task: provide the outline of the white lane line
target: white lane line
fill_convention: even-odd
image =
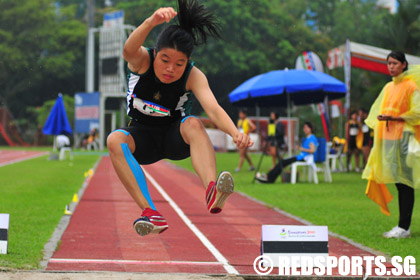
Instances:
[[[48,263],[74,263],[78,264],[80,263],[103,264],[120,264],[153,265],[186,265],[209,266],[219,266],[224,264],[217,262],[210,262],[188,261],[152,261],[130,260],[118,260],[96,259],[70,259],[52,258]]]
[[[175,211],[190,229],[199,239],[207,248],[219,262],[223,264],[223,266],[228,273],[233,274],[239,275],[239,272],[231,265],[230,265],[228,261],[196,226],[192,222],[184,213],[180,208],[174,201],[163,189],[151,175],[147,171],[143,169],[145,174],[149,180],[163,197],[166,199]]]
[[[7,161],[2,163],[0,163],[0,167],[16,163],[27,160],[39,157],[47,154],[47,152],[42,152],[28,156],[16,159]]]

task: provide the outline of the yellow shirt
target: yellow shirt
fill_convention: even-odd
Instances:
[[[268,126],[268,136],[275,136],[276,132],[276,124],[274,123],[269,123]]]
[[[244,120],[240,119],[238,121],[237,128],[238,126],[239,130],[245,134],[248,134],[249,130],[250,130],[249,121],[246,117]]]

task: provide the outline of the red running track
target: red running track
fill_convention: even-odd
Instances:
[[[26,151],[6,150],[0,150],[0,167],[6,165],[14,163],[33,158],[41,156],[47,154],[46,152],[32,151]]]
[[[197,176],[163,161],[145,167],[146,172],[157,181],[152,183],[148,180],[149,190],[158,210],[168,221],[169,229],[162,234],[139,237],[131,225],[140,215],[140,211],[123,186],[114,171],[109,157],[103,157],[100,162],[63,235],[58,249],[48,263],[47,270],[62,271],[109,271],[177,273],[224,274],[232,273],[247,274],[256,274],[253,268],[254,259],[260,255],[261,227],[264,224],[300,225],[300,222],[237,193],[230,196],[222,213],[216,215],[207,213],[205,201],[205,191]],[[363,256],[372,254],[335,237],[329,236],[329,255],[334,256]],[[168,201],[152,185],[157,182],[192,223],[214,247],[217,252],[212,254],[180,217]]]

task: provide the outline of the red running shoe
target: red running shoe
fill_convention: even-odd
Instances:
[[[134,221],[133,226],[136,231],[139,235],[144,236],[150,233],[161,233],[167,229],[168,229],[168,225],[166,221],[160,213],[155,210],[149,208],[145,208],[142,213],[142,217]]]
[[[215,214],[220,213],[222,210],[226,200],[230,194],[232,194],[234,190],[234,184],[232,176],[228,171],[222,171],[219,176],[216,183],[215,182],[211,182],[208,187],[206,193],[206,200],[209,212]]]

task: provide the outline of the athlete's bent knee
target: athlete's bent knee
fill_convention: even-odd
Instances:
[[[199,130],[203,130],[204,128],[201,122],[198,118],[194,117],[190,117],[186,119],[185,120],[182,124],[188,131],[193,131],[195,132]]]
[[[191,145],[191,141],[194,139],[200,138],[200,137],[204,136],[208,137],[203,125],[199,119],[195,117],[190,117],[184,120],[181,124],[181,134],[185,142],[189,145]]]
[[[121,150],[121,143],[127,143],[128,141],[128,132],[120,130],[119,130],[112,132],[107,138],[107,145],[108,149],[111,154]]]

